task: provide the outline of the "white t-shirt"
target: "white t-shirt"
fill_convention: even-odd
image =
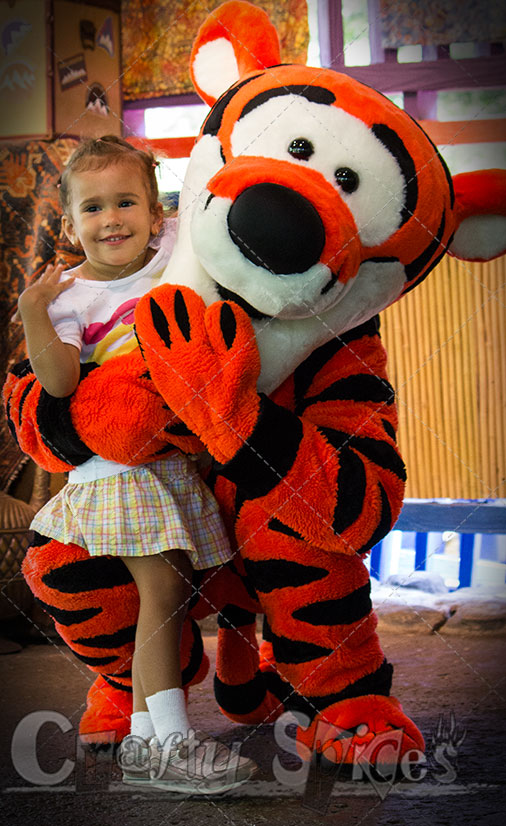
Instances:
[[[75,282],[49,305],[48,314],[59,337],[64,342],[76,346],[80,351],[80,363],[93,362],[101,364],[111,357],[131,352],[137,345],[134,330],[134,309],[140,298],[158,284],[173,251],[176,229],[176,219],[170,219],[165,222],[163,234],[157,240],[160,246],[152,259],[139,271],[122,279],[104,281],[76,278]],[[125,465],[106,460],[98,456],[94,456],[69,473],[68,482],[82,483],[132,470],[132,466]],[[62,280],[73,274],[74,268],[62,273]]]
[[[172,253],[175,239],[175,219],[166,220],[158,251],[143,268],[129,276],[110,281],[101,281],[79,278],[49,305],[48,312],[57,334],[63,342],[76,346],[80,351],[80,363],[93,362],[101,364],[111,357],[130,352],[137,346],[133,330],[134,322],[134,309],[139,299],[158,284]],[[61,281],[74,274],[75,269],[69,269],[62,274]]]

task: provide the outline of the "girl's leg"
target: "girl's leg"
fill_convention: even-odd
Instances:
[[[139,592],[140,604],[132,672],[133,692],[133,720],[132,733],[139,734],[147,739],[150,732],[148,717],[148,706],[157,736],[163,743],[168,734],[188,726],[184,696],[181,681],[180,656],[180,638],[188,600],[191,593],[192,567],[185,553],[179,549],[151,556],[123,558],[136,583]]]
[[[187,715],[180,668],[180,640],[186,605],[191,593],[192,567],[183,551],[177,550],[154,556],[123,559],[138,586],[140,601],[133,666],[134,714],[143,715],[144,709],[148,709],[156,738],[161,747],[154,748],[133,738],[133,755],[126,749],[122,765],[124,782],[134,784],[147,783],[159,789],[197,793],[222,792],[242,784],[252,776],[256,769],[254,762],[235,753],[211,738],[191,730]],[[146,741],[146,734],[140,736]]]
[[[132,684],[133,698],[131,719],[130,734],[137,736],[148,742],[155,733],[153,725],[145,699],[135,656],[132,661]]]

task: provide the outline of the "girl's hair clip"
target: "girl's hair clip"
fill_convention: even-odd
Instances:
[[[160,165],[159,161],[153,161],[152,164],[153,167],[155,168],[159,166]]]

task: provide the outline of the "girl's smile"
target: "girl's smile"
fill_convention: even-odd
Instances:
[[[102,239],[103,242],[113,246],[119,245],[129,238],[129,235],[116,235],[110,236]]]

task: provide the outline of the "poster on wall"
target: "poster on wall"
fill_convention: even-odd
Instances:
[[[219,5],[223,0],[160,0],[156,3],[147,4],[141,0],[122,0],[122,59],[124,100],[135,100],[194,92],[188,69],[191,47],[199,26],[204,22],[210,11]],[[280,36],[282,58],[286,62],[306,62],[307,48],[309,37],[306,0],[286,0],[281,4],[275,0],[260,0],[256,4],[268,13]]]
[[[54,112],[54,131],[59,135],[95,137],[107,133],[122,134],[122,110],[120,68],[120,36],[119,13],[112,10],[109,3],[98,4],[78,3],[67,0],[54,0],[54,59],[55,63]]]
[[[3,115],[0,119],[0,137],[28,137],[45,134],[48,130],[49,106],[48,77],[46,67],[46,12],[45,3],[40,0],[19,0],[14,4],[0,3],[0,91]]]
[[[506,40],[506,16],[504,0],[425,0],[417,4],[409,0],[380,0],[380,13],[383,48],[397,48],[407,45],[442,45],[467,42],[500,42]]]
[[[88,78],[85,59],[83,54],[79,54],[66,60],[57,62],[60,91],[68,89],[85,82]]]

